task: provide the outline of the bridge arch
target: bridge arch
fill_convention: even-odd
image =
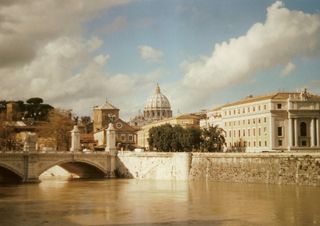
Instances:
[[[46,171],[55,166],[59,166],[69,172],[77,175],[81,178],[101,178],[105,177],[108,173],[106,169],[105,169],[101,166],[93,162],[84,160],[71,160],[65,159],[67,160],[62,160],[50,163],[43,167],[39,169],[38,173],[38,177]]]
[[[23,174],[14,168],[7,164],[1,163],[0,161],[0,183],[5,183],[10,182],[8,183],[15,182],[22,182],[23,180]]]

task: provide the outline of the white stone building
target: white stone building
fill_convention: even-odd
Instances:
[[[201,121],[201,126],[217,125],[225,130],[226,145],[228,149],[236,149],[250,152],[296,150],[320,150],[320,95],[309,94],[305,89],[302,93],[292,92],[293,93],[280,92],[269,95],[259,96],[249,96],[245,99],[216,108],[207,112],[207,119]]]

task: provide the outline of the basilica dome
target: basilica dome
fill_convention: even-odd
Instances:
[[[145,110],[149,110],[164,109],[169,109],[171,108],[170,103],[166,96],[161,93],[159,85],[157,85],[155,90],[154,94],[149,97],[145,106]]]
[[[155,91],[148,99],[144,109],[144,118],[147,120],[158,120],[160,119],[172,117],[172,113],[170,103],[167,97],[163,94],[161,92],[159,85],[157,84]]]

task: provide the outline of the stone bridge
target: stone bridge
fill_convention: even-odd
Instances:
[[[54,166],[60,166],[68,171],[77,175],[82,178],[111,178],[115,176],[116,158],[117,156],[108,152],[94,152],[90,153],[72,152],[55,152],[51,153],[29,152],[14,152],[10,153],[0,153],[0,181],[3,180],[9,179],[13,181],[32,182],[39,182],[39,176],[47,170]]]
[[[70,151],[64,152],[58,152],[44,153],[37,151],[36,144],[37,141],[36,134],[32,133],[27,133],[23,150],[16,152],[7,153],[0,150],[0,182],[9,180],[27,182],[39,182],[39,176],[44,172],[54,166],[60,166],[68,171],[77,175],[82,178],[103,177],[111,178],[115,176],[117,152],[115,145],[115,130],[112,124],[110,123],[107,131],[107,144],[104,152],[81,152],[80,141],[80,132],[76,124],[71,132],[71,146]]]

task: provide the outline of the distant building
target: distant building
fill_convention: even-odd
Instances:
[[[129,122],[131,126],[140,127],[149,123],[172,117],[172,112],[170,103],[167,97],[163,94],[161,92],[159,85],[157,84],[154,92],[148,99],[146,104],[144,108],[143,114],[140,113],[132,119]]]
[[[119,109],[111,104],[107,101],[103,105],[99,106],[93,108],[93,127],[94,133],[93,137],[97,144],[97,148],[104,148],[106,144],[106,130],[108,127],[109,123],[113,123],[116,130],[116,144],[119,149],[122,148],[127,149],[136,145],[137,139],[136,134],[136,130],[126,122],[119,118]]]
[[[201,121],[201,126],[204,127],[217,125],[225,130],[225,134],[227,149],[237,149],[244,150],[248,152],[264,151],[279,150],[277,151],[290,150],[320,149],[320,96],[311,94],[305,90],[301,93],[295,92],[288,93],[286,92],[280,92],[269,95],[259,96],[251,96],[239,101],[221,106],[207,112],[207,119]]]
[[[184,114],[186,115],[181,115],[176,117],[168,118],[161,120],[152,122],[141,127],[141,129],[137,132],[138,140],[137,144],[140,148],[141,147],[149,148],[148,140],[149,136],[149,130],[154,127],[160,126],[166,124],[175,125],[179,125],[183,127],[184,128],[199,128],[199,122],[201,117],[199,115],[191,114]]]

